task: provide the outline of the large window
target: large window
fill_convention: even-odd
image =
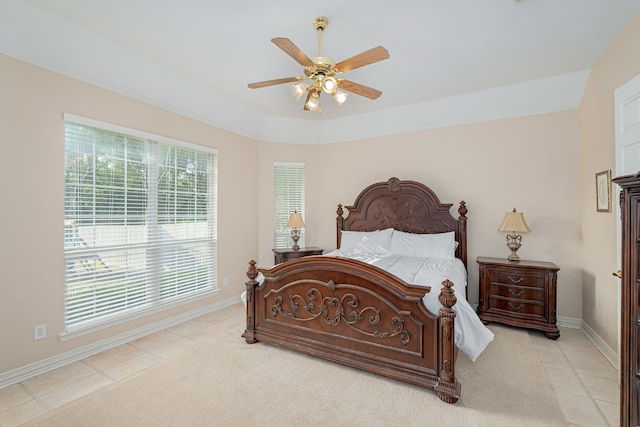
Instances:
[[[210,149],[72,116],[65,115],[65,231],[64,238],[65,260],[65,332],[69,332],[155,310],[215,291],[216,287],[216,271],[217,151]]]
[[[293,242],[291,238],[291,230],[286,228],[287,223],[291,214],[295,211],[300,212],[304,220],[304,163],[292,162],[276,162],[274,165],[274,199],[275,205],[274,244],[274,248],[288,248],[292,246]],[[302,248],[304,245],[304,227],[301,231],[299,244]]]

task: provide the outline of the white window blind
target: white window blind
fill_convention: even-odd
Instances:
[[[89,126],[98,122],[65,116],[65,325],[65,331],[78,329],[210,292],[216,288],[217,217],[217,151],[103,124],[105,128]]]
[[[294,162],[276,162],[274,165],[274,198],[275,205],[274,244],[274,248],[290,248],[293,244],[291,237],[291,230],[286,228],[290,214],[295,211],[300,212],[304,220],[305,216],[304,205],[304,163]],[[303,248],[305,238],[304,227],[300,235],[299,245]]]

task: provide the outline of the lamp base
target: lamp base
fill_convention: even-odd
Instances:
[[[513,231],[512,234],[506,236],[507,245],[511,251],[511,255],[508,257],[508,261],[513,262],[520,262],[520,258],[516,252],[520,248],[521,244],[522,236],[518,235]]]
[[[517,255],[515,251],[514,250],[510,256],[509,254],[508,261],[513,262],[520,262],[521,260],[519,256]]]
[[[292,250],[296,251],[300,249],[300,246],[298,245],[298,241],[300,237],[300,230],[296,228],[291,230],[291,237],[294,243],[292,247]]]

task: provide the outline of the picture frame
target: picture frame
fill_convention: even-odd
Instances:
[[[596,184],[596,196],[597,212],[611,212],[611,170],[604,170],[606,171],[599,172],[595,174]]]

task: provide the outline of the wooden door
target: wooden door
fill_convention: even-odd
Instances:
[[[640,173],[617,178],[613,181],[623,189],[620,196],[621,220],[621,260],[622,264],[621,297],[621,342],[620,365],[621,385],[620,404],[621,416],[620,420],[622,426],[640,426],[640,309],[639,305],[640,291],[640,274],[639,270],[640,262]]]

